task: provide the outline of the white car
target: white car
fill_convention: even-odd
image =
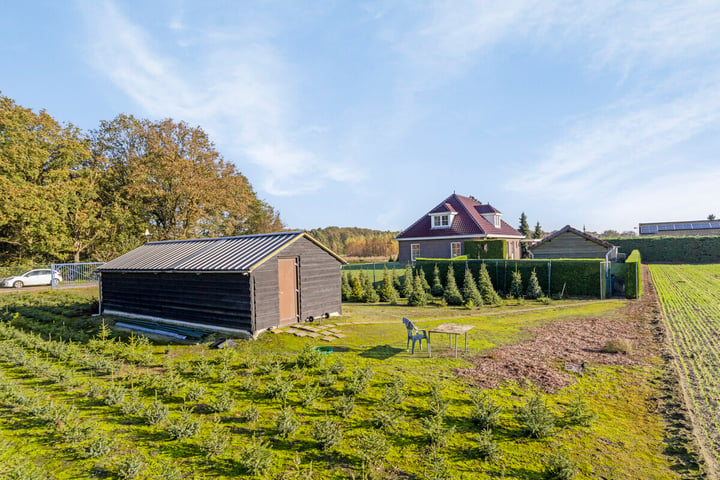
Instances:
[[[52,271],[49,269],[35,269],[17,276],[10,277],[3,280],[3,286],[8,287],[21,288],[24,286],[52,285]],[[62,278],[60,274],[56,272],[55,275],[55,283],[59,283],[62,282]]]

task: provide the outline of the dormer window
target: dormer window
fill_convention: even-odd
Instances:
[[[431,221],[432,229],[441,229],[450,228],[452,224],[452,220],[455,214],[452,213],[444,213],[440,214],[431,214]]]
[[[501,228],[501,214],[499,213],[494,213],[492,214],[484,214],[483,216],[488,222],[492,223],[495,228]]]

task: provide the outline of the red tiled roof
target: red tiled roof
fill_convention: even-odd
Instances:
[[[487,235],[500,236],[510,236],[523,237],[518,231],[502,220],[499,229],[481,215],[486,214],[501,213],[489,204],[483,204],[472,198],[453,194],[444,200],[429,212],[419,219],[397,237],[399,239],[434,237]],[[450,228],[432,228],[430,214],[446,212],[456,213]]]

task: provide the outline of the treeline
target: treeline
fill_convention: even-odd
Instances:
[[[312,236],[338,254],[350,257],[397,257],[398,251],[398,243],[392,240],[400,233],[353,227],[331,227],[309,230]]]
[[[269,205],[258,198],[248,180],[232,164],[225,162],[202,129],[169,119],[153,121],[121,115],[110,121],[102,121],[97,129],[85,133],[70,124],[62,125],[44,111],[37,113],[16,104],[12,99],[0,95],[0,263],[9,264],[66,261],[109,260],[145,242],[144,234],[148,229],[152,240],[184,239],[270,232],[284,229],[279,214]]]

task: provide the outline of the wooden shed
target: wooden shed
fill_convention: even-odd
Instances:
[[[604,259],[610,261],[617,259],[617,247],[608,242],[586,233],[567,225],[556,232],[544,238],[539,242],[529,247],[528,250],[533,259]]]
[[[150,242],[99,267],[101,312],[186,326],[245,334],[254,336],[265,329],[341,314],[341,266],[345,261],[305,232],[298,231],[267,234],[207,239]]]

